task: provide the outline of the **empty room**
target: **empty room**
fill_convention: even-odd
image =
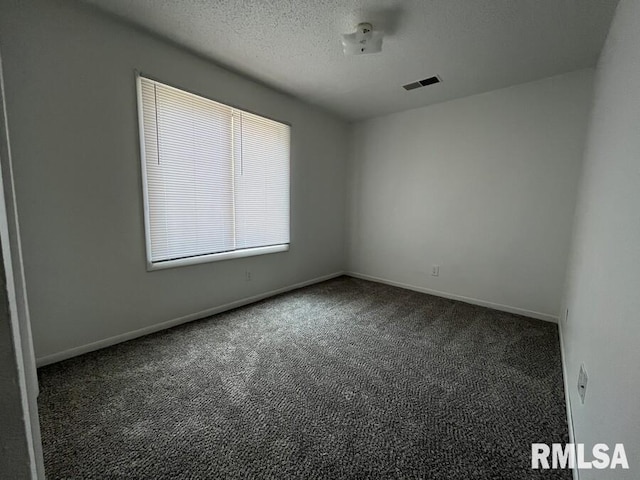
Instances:
[[[5,0],[0,2],[0,135],[2,280],[0,318],[0,479],[521,479],[638,480],[640,474],[640,0],[346,0],[301,1]]]

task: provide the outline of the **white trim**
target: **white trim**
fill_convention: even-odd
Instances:
[[[278,245],[242,249],[206,255],[201,255],[180,259],[147,263],[147,271],[151,271],[198,264],[244,257],[289,251],[289,244]]]
[[[563,322],[559,320],[558,325],[561,358],[563,377],[564,389],[567,419],[569,438],[569,443],[575,444],[575,437],[569,389],[568,369],[566,359],[562,326]],[[579,470],[575,466],[572,470],[573,480],[579,480]],[[565,320],[566,322],[566,315]]]
[[[146,154],[144,137],[144,124],[141,75],[139,71],[135,70],[137,107],[138,123],[138,127],[139,131],[138,138],[140,150],[141,176],[143,204],[143,215],[145,235],[145,247],[147,270],[151,264],[152,266],[151,253],[150,210],[148,196],[146,161]]]
[[[57,362],[136,338],[192,321],[204,318],[236,308],[241,307],[283,293],[335,278],[344,275],[344,272],[340,271],[287,286],[218,306],[170,320],[87,344],[56,353],[37,358],[36,362],[38,367]]]
[[[352,277],[398,287],[419,292],[424,293],[486,307],[505,312],[512,313],[550,322],[554,323],[558,323],[557,317],[552,315],[511,306],[496,303],[479,299],[463,296],[412,285],[354,272],[348,271],[344,274]]]

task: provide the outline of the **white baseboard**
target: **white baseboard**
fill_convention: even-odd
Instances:
[[[571,405],[569,391],[569,381],[565,351],[562,325],[562,321],[558,321],[558,326],[561,357],[564,387],[566,409],[569,437],[569,442],[575,445],[575,437]],[[579,480],[579,471],[577,467],[572,469],[573,480]]]
[[[283,293],[321,282],[344,275],[344,272],[340,271],[263,293],[218,306],[170,320],[132,331],[52,354],[37,358],[36,365],[40,367],[113,345],[192,321],[204,318],[219,313],[253,303]]]
[[[419,292],[481,306],[529,317],[554,323],[558,323],[558,318],[552,315],[510,306],[473,298],[425,288],[363,274],[360,273],[347,271],[344,274],[352,277],[407,289]]]

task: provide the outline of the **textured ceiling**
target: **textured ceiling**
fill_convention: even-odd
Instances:
[[[422,106],[550,76],[595,65],[618,0],[218,0],[84,0],[191,49],[237,71],[350,119],[359,119]],[[356,24],[365,20],[385,32],[383,51],[378,54],[343,57],[339,34],[355,31]],[[402,90],[402,85],[433,75],[441,76],[443,83],[411,91]]]

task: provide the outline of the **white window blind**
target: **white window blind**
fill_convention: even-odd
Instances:
[[[283,250],[289,243],[289,166],[290,126],[189,93],[139,75],[138,82],[143,176],[145,187],[145,210],[148,261],[150,265],[170,264],[188,259],[190,263]]]

